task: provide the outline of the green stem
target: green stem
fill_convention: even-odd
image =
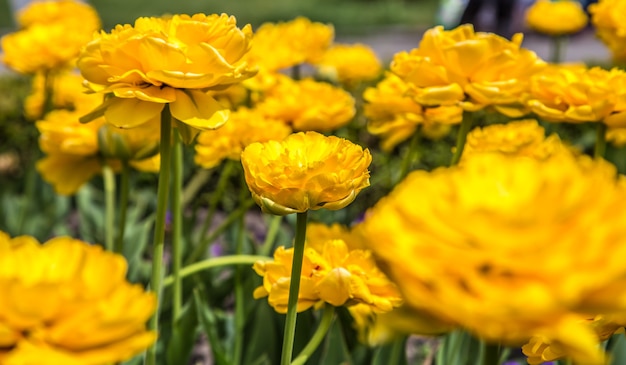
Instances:
[[[464,148],[466,140],[467,135],[472,127],[473,122],[473,118],[470,112],[465,112],[457,135],[456,147],[451,161],[450,166],[454,166],[460,161]]]
[[[594,150],[594,158],[604,158],[606,151],[606,137],[607,125],[602,122],[597,122],[596,136],[596,140]]]
[[[395,340],[392,347],[391,352],[390,358],[388,360],[388,364],[404,364],[406,361],[406,337],[402,337],[402,338]]]
[[[46,114],[51,111],[55,109],[54,100],[54,94],[55,72],[53,71],[48,71],[44,73],[44,99],[41,112],[41,118],[45,117]]]
[[[104,230],[105,240],[105,247],[107,251],[113,251],[114,247],[114,239],[115,231],[114,227],[115,215],[115,176],[113,170],[108,164],[104,163],[102,170],[104,182],[105,200],[105,226]]]
[[[481,359],[482,357],[481,365],[500,365],[500,358],[501,346],[498,344],[488,344],[481,340]]]
[[[149,329],[158,333],[159,315],[162,291],[163,252],[165,239],[166,217],[167,210],[171,161],[171,116],[168,103],[166,104],[161,114],[160,157],[161,155],[157,197],[157,206],[155,228],[154,233],[152,265],[151,282],[151,290],[156,293],[157,299],[157,307],[148,325]],[[145,365],[156,365],[156,343],[148,347],[145,360]]]
[[[238,265],[251,265],[260,260],[268,260],[268,257],[256,255],[230,255],[228,256],[214,257],[192,264],[181,269],[179,276],[181,278],[185,278],[187,277],[205,270],[223,266]],[[174,277],[170,275],[163,280],[163,286],[166,287],[172,285],[174,281]]]
[[[196,173],[183,189],[182,198],[182,206],[185,207],[195,198],[198,192],[208,181],[212,175],[213,170],[201,169],[196,172]]]
[[[243,283],[243,274],[240,266],[235,269],[235,286],[234,290],[235,300],[235,331],[233,353],[233,365],[239,365],[241,362],[241,356],[243,351],[243,347],[245,320],[245,314],[244,307],[245,301]],[[235,254],[240,255],[243,253],[243,245],[245,237],[245,215],[242,215],[240,219],[239,230],[237,238]]]
[[[180,317],[182,309],[182,280],[180,276],[180,272],[182,264],[182,214],[181,195],[182,191],[183,159],[181,142],[181,138],[178,130],[174,130],[172,158],[172,165],[171,198],[172,232],[171,240],[172,250],[172,274],[174,278],[173,291],[172,321],[172,325],[176,326],[177,321]]]
[[[119,208],[120,214],[118,225],[118,233],[117,240],[115,243],[114,252],[119,254],[123,254],[124,248],[124,238],[127,215],[129,195],[130,186],[129,181],[130,169],[128,161],[123,161],[122,169],[121,174],[121,179]]]
[[[412,137],[407,151],[404,157],[401,168],[401,172],[398,181],[403,180],[409,172],[410,168],[419,145],[420,137],[420,127],[418,126]]]
[[[301,65],[299,64],[295,65],[294,65],[291,70],[292,75],[292,79],[296,80],[300,80],[301,78]]]
[[[333,305],[326,304],[324,308],[324,312],[321,320],[319,325],[317,329],[306,346],[294,360],[290,365],[304,365],[311,356],[319,346],[325,337],[329,330],[334,317],[335,309]],[[391,362],[390,362],[390,364],[396,364]]]
[[[566,40],[565,36],[553,36],[552,39],[552,52],[551,61],[556,64],[560,63],[562,61],[563,57],[563,52],[565,48],[565,44]]]
[[[301,273],[304,253],[304,249],[306,233],[307,215],[307,211],[297,214],[296,230],[295,235],[293,259],[287,310],[282,349],[281,360],[281,365],[290,365],[292,357],[295,335],[297,311],[297,307]]]
[[[264,256],[269,256],[274,244],[274,242],[278,233],[283,216],[276,215],[272,216],[270,224],[263,244],[260,250],[260,254]]]

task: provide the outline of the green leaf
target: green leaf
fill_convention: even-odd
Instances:
[[[166,350],[166,355],[167,363],[171,365],[185,364],[189,363],[190,356],[194,347],[197,334],[198,322],[198,316],[196,308],[196,301],[191,299],[182,307],[181,315],[173,329],[171,337]]]
[[[218,365],[230,365],[229,360],[223,344],[220,340],[218,332],[217,318],[214,312],[204,299],[200,290],[196,289],[193,293],[198,316],[199,321],[208,339],[215,362]]]

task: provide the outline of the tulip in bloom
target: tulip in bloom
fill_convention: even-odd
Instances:
[[[156,340],[156,334],[145,329],[145,323],[156,309],[156,299],[154,295],[126,281],[127,264],[122,256],[105,251],[100,247],[67,237],[58,237],[41,244],[30,236],[12,238],[0,231],[0,363],[7,365],[37,364],[42,365],[103,365],[122,362],[141,352]]]
[[[626,14],[626,1],[622,0],[599,0],[598,2],[589,6],[589,11],[592,15],[592,23],[596,29],[596,33],[600,40],[605,43],[610,50],[615,61],[622,62],[626,61],[626,25],[623,20],[623,14]]]
[[[208,90],[221,89],[252,76],[254,72],[243,59],[250,47],[252,32],[250,25],[238,29],[235,18],[224,15],[175,15],[170,18],[138,18],[133,25],[119,25],[109,33],[102,32],[83,49],[77,64],[85,80],[87,88],[96,93],[112,95],[90,115],[85,117],[85,121],[104,114],[106,121],[118,127],[133,128],[159,116],[167,103],[173,117],[180,122],[177,126],[181,128],[190,128],[192,133],[204,129],[214,129],[225,123],[229,112],[209,94]]]
[[[382,68],[381,63],[372,49],[366,45],[360,44],[349,45],[345,44],[335,44],[328,49],[317,64],[318,72],[323,76],[329,79],[352,87],[356,82],[375,79],[380,75]]]
[[[344,139],[332,136],[328,137],[315,132],[300,132],[289,136],[282,141],[272,141],[251,144],[242,152],[241,159],[245,175],[245,179],[255,201],[265,212],[278,215],[297,213],[324,208],[334,210],[340,209],[350,204],[361,190],[369,185],[369,166],[372,158],[369,151]]]
[[[580,318],[591,313],[610,316],[623,313],[626,308],[626,279],[626,270],[622,259],[626,253],[626,211],[620,207],[626,196],[626,183],[623,178],[617,178],[615,168],[602,160],[559,154],[545,160],[489,154],[474,157],[455,167],[438,169],[432,172],[418,171],[412,173],[369,211],[364,222],[354,229],[360,234],[366,247],[372,250],[387,274],[399,287],[407,306],[436,320],[465,328],[484,340],[517,345],[539,335],[557,339],[575,350],[567,355],[583,364],[604,364],[595,335]]]
[[[587,25],[588,18],[579,1],[573,0],[561,0],[557,1],[543,0],[537,0],[527,11],[525,15],[526,23],[529,27],[538,32],[556,36],[577,33]]]

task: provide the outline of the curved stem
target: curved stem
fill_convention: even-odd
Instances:
[[[292,268],[288,301],[287,313],[284,331],[281,359],[281,365],[290,365],[292,357],[295,335],[297,311],[297,306],[302,266],[303,261],[306,232],[307,212],[297,213],[297,217]]]
[[[105,199],[105,225],[104,229],[105,241],[105,247],[107,251],[113,251],[114,247],[114,239],[115,231],[114,227],[115,215],[115,176],[113,170],[108,164],[104,163],[102,170],[104,183]]]
[[[316,331],[306,346],[294,360],[290,365],[304,365],[318,347],[327,334],[331,324],[334,317],[335,309],[333,305],[326,304],[322,318],[318,327]]]
[[[450,166],[454,166],[460,161],[464,148],[466,140],[467,135],[472,126],[473,122],[473,118],[470,112],[464,112],[462,121],[457,135],[457,139],[454,154],[451,161]]]
[[[594,148],[594,158],[604,158],[606,151],[606,135],[607,125],[602,122],[598,122],[596,128],[596,140]]]
[[[157,299],[157,306],[155,312],[149,322],[149,329],[158,333],[159,315],[162,291],[162,280],[163,253],[165,237],[166,220],[166,216],[168,204],[168,198],[171,162],[171,116],[168,103],[161,113],[161,124],[160,155],[161,155],[159,176],[157,192],[157,207],[153,247],[152,268],[150,285],[152,291],[156,293]],[[146,365],[156,365],[156,343],[148,347],[145,360]]]
[[[174,130],[172,158],[172,167],[171,198],[172,232],[171,242],[172,248],[172,274],[174,278],[173,291],[172,325],[177,327],[177,321],[180,316],[182,308],[182,281],[180,274],[182,263],[182,208],[181,201],[183,166],[183,159],[181,141],[180,135],[178,131]]]
[[[124,238],[127,214],[128,206],[129,194],[130,186],[129,181],[130,169],[128,161],[123,161],[122,165],[120,193],[119,209],[120,213],[118,225],[118,234],[117,239],[115,243],[114,252],[119,254],[123,254],[124,248]]]
[[[278,232],[280,227],[281,222],[283,217],[278,215],[272,216],[272,217],[265,239],[263,244],[260,250],[260,254],[265,256],[269,256]]]
[[[271,260],[268,257],[255,255],[230,255],[228,256],[214,257],[192,264],[181,269],[179,276],[180,278],[184,278],[202,271],[222,266],[239,265],[251,265],[260,260]],[[163,286],[166,287],[172,285],[174,281],[174,277],[170,275],[163,280]]]
[[[403,160],[401,168],[401,172],[398,181],[403,180],[410,171],[410,167],[412,163],[417,149],[419,145],[420,137],[420,126],[417,127],[410,141],[409,147]]]

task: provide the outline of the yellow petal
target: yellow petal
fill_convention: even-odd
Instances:
[[[202,130],[215,129],[226,123],[229,117],[229,110],[219,103],[211,96],[201,91],[191,90],[183,91],[176,89],[176,101],[170,104],[171,112],[173,117],[184,123]]]
[[[165,104],[150,102],[141,100],[134,98],[114,98],[104,113],[106,121],[120,128],[133,128],[149,121],[153,118],[158,117],[159,113],[163,110]]]

